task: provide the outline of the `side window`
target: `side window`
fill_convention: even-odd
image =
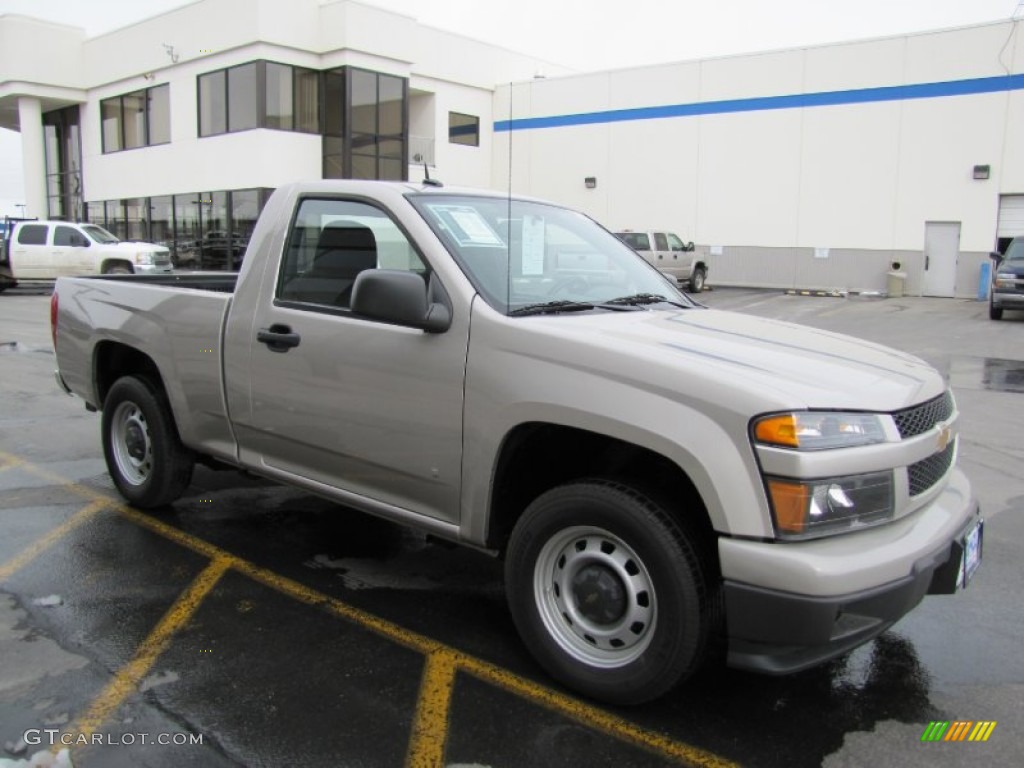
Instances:
[[[655,246],[655,250],[662,251],[669,251],[667,239],[665,233],[657,232],[654,234]]]
[[[279,300],[347,309],[350,305],[352,289],[359,273],[368,269],[395,269],[415,272],[427,277],[427,269],[423,261],[397,224],[382,210],[366,203],[333,199],[303,199],[289,236],[278,280],[276,296]]]
[[[649,239],[646,233],[635,233],[621,233],[617,236],[633,249],[637,251],[650,251]]]
[[[21,225],[18,231],[18,243],[24,245],[45,245],[47,241],[48,227],[45,225],[31,224]]]
[[[58,225],[55,229],[54,236],[54,246],[79,246],[87,244],[84,237],[75,229],[71,227]]]
[[[684,251],[685,247],[681,240],[674,234],[668,232],[667,236],[668,244],[672,251]]]

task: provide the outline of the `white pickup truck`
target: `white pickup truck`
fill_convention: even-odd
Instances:
[[[141,242],[124,242],[97,224],[56,221],[21,220],[14,225],[7,238],[0,263],[0,291],[21,281],[53,280],[59,276],[113,274],[165,274],[173,271],[169,250],[163,246]]]
[[[848,651],[881,633],[930,593],[951,593],[965,586],[980,562],[982,522],[968,481],[957,466],[959,411],[941,375],[919,359],[866,341],[697,306],[623,243],[582,214],[540,201],[412,183],[325,181],[282,186],[261,214],[239,274],[60,278],[51,302],[59,384],[102,413],[102,444],[113,482],[129,503],[148,509],[170,504],[186,490],[197,459],[237,467],[504,557],[509,608],[526,645],[549,674],[578,692],[607,702],[636,703],[657,697],[688,677],[719,650],[734,667],[773,673],[802,670]]]

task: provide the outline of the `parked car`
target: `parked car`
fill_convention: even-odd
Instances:
[[[200,242],[199,247],[201,254],[201,264],[203,269],[226,270],[236,270],[240,267],[246,248],[246,240],[236,232],[229,233],[225,231],[216,230],[207,232]]]
[[[642,231],[625,230],[615,233],[617,237],[636,251],[647,261],[680,284],[688,286],[689,292],[698,293],[703,290],[708,274],[708,267],[706,262],[696,254],[693,242],[683,242],[675,233],[664,231]]]
[[[233,466],[503,557],[508,607],[525,645],[552,676],[582,694],[622,705],[659,697],[724,650],[730,666],[775,674],[798,671],[839,656],[883,632],[928,595],[963,589],[982,559],[982,519],[969,482],[957,464],[961,415],[942,374],[920,359],[858,339],[699,306],[591,219],[561,206],[489,192],[392,182],[338,180],[278,186],[260,215],[240,273],[179,275],[157,279],[128,276],[60,278],[50,304],[59,383],[100,415],[103,450],[114,485],[129,503],[148,509],[171,504],[187,490],[196,461]]]
[[[992,282],[989,297],[989,317],[994,320],[1002,320],[1004,309],[1017,310],[1024,310],[1024,237],[1016,237],[1010,243],[1005,253],[992,252],[993,266]]]
[[[0,264],[0,286],[9,287],[23,280],[53,280],[61,276],[100,274],[169,273],[172,269],[169,251],[166,247],[142,242],[123,242],[103,228],[95,224],[54,221],[22,220],[16,223],[8,239],[5,263]]]

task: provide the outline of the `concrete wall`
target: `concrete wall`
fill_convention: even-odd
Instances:
[[[494,112],[498,119],[493,168],[495,186],[552,199],[584,210],[611,229],[668,229],[723,254],[711,256],[710,283],[884,291],[887,266],[895,259],[904,262],[910,293],[922,290],[925,221],[961,222],[956,295],[976,295],[978,268],[994,245],[999,195],[1024,192],[1024,23],[1017,21],[885,39],[524,82],[496,89]],[[974,165],[991,165],[991,178],[982,182],[971,177]],[[597,177],[597,188],[585,189],[584,177]]]

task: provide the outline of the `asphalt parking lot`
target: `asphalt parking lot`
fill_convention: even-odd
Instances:
[[[186,497],[159,515],[123,506],[106,475],[99,439],[99,417],[56,389],[45,292],[8,291],[0,302],[0,767],[67,744],[75,768],[146,766],[798,766],[1017,765],[1024,748],[1024,613],[1020,608],[1024,546],[1024,313],[993,323],[983,303],[948,299],[826,298],[719,289],[702,295],[705,304],[859,335],[918,354],[949,375],[962,413],[961,462],[973,482],[987,521],[984,564],[968,590],[950,597],[932,597],[878,640],[825,667],[780,679],[717,669],[657,702],[636,708],[603,708],[565,693],[546,679],[521,646],[504,603],[500,563],[476,552],[451,548],[415,533],[234,472],[199,470]],[[922,742],[932,721],[996,722],[987,742]]]

